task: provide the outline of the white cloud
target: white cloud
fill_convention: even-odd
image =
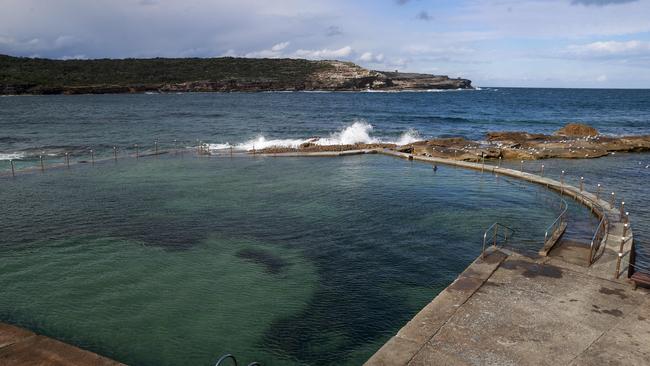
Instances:
[[[269,49],[259,51],[249,52],[243,55],[244,57],[253,58],[278,58],[287,57],[283,52],[291,43],[287,41],[288,42],[283,42],[275,44]],[[234,54],[234,50],[227,51]]]
[[[283,50],[289,46],[290,42],[283,42],[276,44],[273,47],[272,45],[271,51],[276,52],[282,51]]]
[[[597,82],[604,82],[608,80],[607,75],[603,74],[601,75],[599,75],[596,79]]]
[[[359,61],[371,63],[380,63],[384,61],[384,53],[374,54],[371,52],[364,52],[358,59]]]
[[[627,41],[599,41],[586,44],[574,45],[567,46],[567,54],[571,55],[587,57],[594,57],[625,56],[645,54],[650,54],[650,42],[645,42],[637,40],[631,40]]]
[[[310,59],[336,59],[340,58],[344,59],[349,57],[354,51],[351,46],[345,46],[338,49],[330,49],[326,48],[318,50],[311,50],[301,49],[297,50],[294,54],[295,56]]]

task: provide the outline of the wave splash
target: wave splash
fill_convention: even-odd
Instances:
[[[408,144],[422,139],[417,131],[413,129],[406,131],[396,141],[384,140],[372,136],[373,126],[365,121],[357,121],[339,131],[330,134],[328,137],[320,138],[315,137],[303,139],[268,139],[264,136],[260,136],[242,143],[236,144],[224,143],[207,145],[210,150],[222,150],[230,148],[249,151],[255,149],[262,149],[276,147],[297,148],[304,144],[309,143],[323,146],[330,145],[376,144],[383,143],[401,145]]]
[[[0,153],[0,161],[7,160],[19,160],[25,158],[25,154],[23,153]]]

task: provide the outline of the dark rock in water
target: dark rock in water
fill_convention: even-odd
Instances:
[[[236,256],[254,263],[264,265],[267,273],[273,274],[277,274],[281,272],[283,268],[287,265],[286,261],[280,257],[276,256],[269,252],[264,250],[258,249],[249,248],[247,249],[243,249],[237,252]]]
[[[414,149],[412,145],[406,145],[399,147],[396,149],[398,152],[407,153],[413,153]]]
[[[553,134],[559,136],[576,137],[594,137],[599,135],[597,129],[585,124],[571,123],[566,125],[562,128]]]

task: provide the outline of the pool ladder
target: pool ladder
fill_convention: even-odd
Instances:
[[[501,241],[504,245],[510,239],[515,232],[515,230],[505,225],[495,222],[484,232],[483,239],[482,257],[486,257],[485,256],[486,247],[490,244],[496,248]]]
[[[225,354],[218,359],[215,365],[216,366],[220,366],[224,365],[223,362],[228,359],[232,360],[232,362],[235,366],[239,365],[235,357],[231,354]],[[261,364],[257,362],[252,362],[247,365],[248,366],[261,366]]]

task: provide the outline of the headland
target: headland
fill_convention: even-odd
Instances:
[[[300,59],[265,59],[222,57],[218,58],[173,58],[125,59],[57,60],[0,55],[0,95],[43,94],[94,94],[155,92],[160,93],[199,92],[248,92],[281,91],[389,91],[444,89],[473,89],[470,80],[439,75],[376,71],[366,69],[353,63],[333,60],[315,61]]]

